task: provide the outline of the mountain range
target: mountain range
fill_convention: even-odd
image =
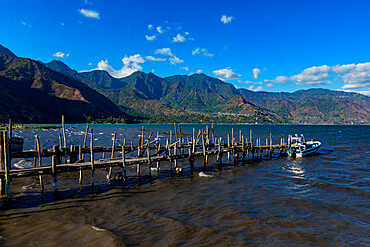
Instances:
[[[111,117],[117,118],[122,122],[178,122],[269,123],[347,124],[351,123],[362,124],[370,124],[370,97],[361,94],[323,89],[300,90],[293,93],[285,93],[255,92],[245,89],[238,89],[231,84],[203,74],[178,75],[162,78],[151,73],[135,72],[129,76],[120,79],[112,77],[107,71],[95,70],[87,72],[78,72],[72,69],[62,62],[55,60],[45,64],[29,59],[16,57],[12,52],[0,45],[0,115],[1,121],[10,117],[21,122],[53,122],[58,121],[63,113],[72,122],[84,122],[87,117],[98,119]]]

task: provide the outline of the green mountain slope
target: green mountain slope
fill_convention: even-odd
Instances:
[[[222,117],[239,116],[251,117],[258,116],[271,123],[281,123],[285,122],[294,123],[329,124],[338,123],[370,123],[370,102],[369,97],[360,94],[320,89],[299,90],[293,93],[285,93],[255,92],[245,89],[237,89],[231,84],[203,74],[185,75],[177,75],[165,78],[161,78],[151,73],[136,72],[127,77],[119,79],[114,78],[104,71],[89,71],[73,76],[77,79],[83,77],[82,81],[106,96],[128,113],[135,115],[137,119],[151,119],[160,114],[169,121],[177,115],[185,116],[195,114],[212,120],[217,117],[222,123]]]
[[[83,83],[65,75],[49,69],[39,62],[30,59],[22,58],[15,58],[4,55],[0,55],[0,86],[3,90],[0,93],[0,119],[12,118],[21,122],[60,122],[61,115],[65,115],[67,121],[80,122],[85,121],[85,116],[92,116],[96,118],[112,116],[118,117],[124,114],[116,105],[105,97]]]

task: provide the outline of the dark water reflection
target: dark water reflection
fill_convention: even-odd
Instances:
[[[197,168],[194,176],[189,176],[187,161],[182,163],[186,171],[183,176],[171,177],[165,169],[159,179],[149,180],[145,178],[137,185],[134,178],[128,188],[119,183],[107,184],[106,170],[97,171],[97,187],[93,194],[89,185],[89,173],[84,174],[86,179],[82,191],[78,185],[78,175],[73,173],[58,176],[60,196],[56,201],[50,192],[40,195],[37,178],[15,179],[12,184],[13,200],[12,209],[1,211],[0,235],[4,246],[44,245],[49,246],[153,246],[201,245],[252,246],[262,245],[279,246],[285,245],[354,246],[370,246],[369,231],[370,216],[369,207],[370,196],[369,149],[370,126],[285,126],[215,125],[215,135],[225,137],[234,128],[235,138],[239,139],[239,130],[248,137],[251,128],[255,137],[264,140],[272,133],[276,143],[290,134],[304,133],[306,137],[322,141],[323,146],[318,155],[299,159],[283,158],[278,157],[237,167],[227,166],[225,157],[222,171],[215,166],[205,173],[208,177],[202,176],[202,159],[196,161]],[[136,143],[141,125],[94,125],[95,145],[107,146],[112,144],[111,135],[116,130],[119,144],[126,138]],[[15,134],[26,138],[25,149],[33,148],[35,134],[39,135],[43,148],[50,148],[58,142],[58,130],[15,130]],[[76,125],[66,131],[68,144],[83,144],[85,126]],[[157,131],[166,136],[172,125],[146,125],[146,136]],[[199,125],[182,125],[183,133],[191,134],[194,127],[198,129],[204,127]],[[50,180],[46,187],[51,188]]]

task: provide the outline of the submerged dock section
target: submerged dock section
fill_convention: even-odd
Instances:
[[[193,129],[193,133],[184,138],[180,124],[174,123],[174,132],[170,131],[165,143],[159,141],[159,133],[154,138],[152,132],[145,137],[145,131],[143,126],[136,145],[133,145],[133,140],[123,140],[123,143],[117,143],[115,132],[113,135],[111,147],[94,146],[94,131],[87,124],[83,144],[66,147],[64,122],[62,126],[62,130],[59,136],[59,145],[54,145],[52,149],[40,149],[40,139],[35,135],[35,150],[23,150],[23,139],[12,136],[12,125],[10,120],[8,131],[0,131],[0,193],[10,200],[11,196],[11,181],[16,178],[35,176],[39,178],[40,190],[45,191],[44,179],[52,179],[54,193],[58,193],[58,174],[69,172],[78,172],[78,184],[82,186],[83,179],[90,179],[89,183],[94,189],[95,179],[95,170],[104,168],[107,172],[107,179],[119,179],[125,185],[130,177],[139,178],[143,176],[152,178],[155,171],[157,176],[165,170],[161,168],[162,164],[166,166],[171,175],[184,173],[184,159],[189,165],[185,167],[190,170],[190,174],[194,174],[194,167],[195,159],[202,159],[203,169],[208,169],[209,165],[218,165],[222,169],[223,164],[238,166],[241,162],[244,166],[247,162],[259,160],[263,157],[271,158],[273,153],[278,149],[280,156],[286,153],[287,143],[281,138],[279,143],[274,144],[271,133],[263,145],[261,138],[253,138],[251,130],[245,137],[241,130],[235,138],[233,129],[225,138],[215,136],[213,125],[197,130]],[[30,168],[16,168],[11,166],[11,160],[16,158],[27,159],[33,158],[34,166]],[[211,156],[216,157],[216,162],[210,163]],[[91,175],[85,178],[87,169]],[[227,157],[227,164],[222,161]],[[96,159],[98,153],[100,158]]]

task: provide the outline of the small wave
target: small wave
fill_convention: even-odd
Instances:
[[[91,226],[93,229],[99,232],[105,231],[105,229],[100,228],[96,226]]]
[[[13,167],[20,168],[29,168],[33,167],[33,162],[32,162],[25,160],[21,160],[13,165],[15,166]]]
[[[203,172],[201,172],[197,175],[200,177],[215,177],[213,175],[207,174]]]

